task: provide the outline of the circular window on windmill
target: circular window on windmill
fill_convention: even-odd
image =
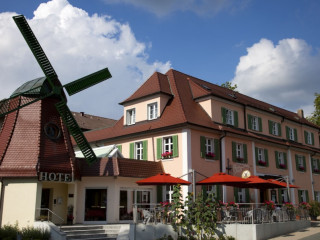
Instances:
[[[44,131],[47,137],[53,140],[57,140],[60,136],[61,134],[60,128],[55,124],[51,122],[47,123],[44,127]]]

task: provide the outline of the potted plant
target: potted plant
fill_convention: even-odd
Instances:
[[[309,203],[310,207],[309,210],[309,214],[311,218],[311,220],[315,220],[313,221],[317,220],[317,217],[320,216],[320,203],[316,201],[312,200],[314,201],[312,201]]]

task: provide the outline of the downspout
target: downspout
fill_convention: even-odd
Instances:
[[[246,105],[242,105],[244,106],[244,128],[247,133],[247,121],[246,114],[247,116],[246,111]]]
[[[4,189],[5,191],[4,186],[3,179],[2,177],[0,182],[1,182],[0,198],[0,229],[2,226],[2,224],[3,210],[4,194]]]
[[[223,160],[222,147],[222,143],[221,145],[223,138],[227,137],[226,136],[226,132],[227,131],[223,130],[223,134],[219,139],[220,153],[220,160],[219,158],[220,162],[220,172],[224,171],[221,169],[223,169],[222,166]]]

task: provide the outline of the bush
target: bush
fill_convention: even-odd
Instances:
[[[318,218],[316,217],[320,216],[320,203],[316,201],[312,201],[308,204],[310,205],[309,213],[312,218]]]
[[[19,231],[18,226],[17,224],[13,226],[11,225],[5,225],[1,228],[0,229],[0,239],[3,240],[15,240],[17,239],[17,235]]]
[[[32,227],[25,227],[27,228],[22,228],[21,233],[21,239],[24,240],[31,240],[35,239],[40,240],[49,240],[50,236],[50,231],[45,229],[41,229]]]

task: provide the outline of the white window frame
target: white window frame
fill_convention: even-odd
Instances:
[[[208,196],[211,194],[212,194],[212,199],[214,202],[216,197],[217,199],[217,193],[218,193],[217,189],[217,185],[207,185],[207,187],[206,192]]]
[[[234,125],[234,111],[232,110],[226,109],[226,123],[230,125]]]
[[[264,149],[260,148],[258,148],[258,161],[261,161],[265,163]]]
[[[295,141],[295,139],[294,128],[290,127],[288,127],[289,129],[289,140]]]
[[[158,104],[157,102],[153,102],[155,103],[148,104],[148,120],[153,120],[157,118],[158,116]]]
[[[236,143],[236,158],[239,159],[237,158],[242,158],[242,159],[244,158],[243,149],[243,144],[241,143]]]
[[[135,114],[136,116],[135,108],[131,108],[133,109],[128,109],[126,112],[126,119],[127,125],[131,125],[135,124]]]
[[[212,138],[206,138],[206,144],[205,142],[206,150],[206,154],[210,153],[214,153],[214,139]]]
[[[279,135],[278,123],[274,122],[272,122],[272,134],[276,136],[280,136]]]
[[[170,202],[172,202],[173,198],[173,193],[174,185],[167,185],[163,186],[163,199],[165,199],[165,201]]]
[[[288,202],[289,201],[288,196],[288,194],[287,189],[284,189],[280,190],[282,188],[279,188],[279,191],[281,191],[282,204],[283,203]]]
[[[251,121],[252,126],[252,130],[259,131],[259,118],[255,116],[252,116]]]
[[[245,188],[239,188],[238,191],[237,195],[238,193],[238,202],[241,203],[245,203],[246,201],[246,197]]]
[[[285,165],[284,153],[282,152],[278,152],[278,164],[280,165],[281,164]]]
[[[319,170],[318,161],[318,159],[312,159],[312,163],[314,171],[315,169]]]
[[[172,136],[168,137],[163,137],[163,149],[162,153],[169,152],[173,153],[173,140]]]
[[[306,190],[301,190],[301,198],[302,202],[307,202],[306,194]]]
[[[143,142],[141,141],[139,142],[135,142],[135,159],[139,160],[143,160]]]
[[[312,145],[312,136],[311,132],[307,131],[306,130],[307,136],[307,144]]]
[[[320,202],[320,192],[318,191],[316,191],[315,194],[315,200],[318,202]]]

